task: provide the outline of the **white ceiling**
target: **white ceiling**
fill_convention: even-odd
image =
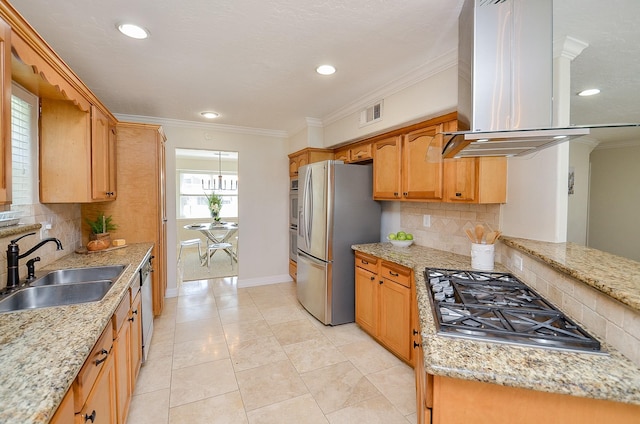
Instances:
[[[246,127],[291,131],[302,128],[307,117],[321,119],[447,53],[457,49],[457,19],[462,0],[174,0],[37,0],[9,0],[15,7],[113,113],[207,122],[211,122],[199,116],[200,111],[212,110],[222,114],[214,123]],[[150,31],[151,37],[146,40],[129,39],[116,31],[116,24],[124,21],[137,23]],[[315,74],[315,67],[330,62],[338,71],[333,77]]]
[[[9,0],[113,113],[204,122],[291,132],[302,128],[306,118],[325,119],[354,106],[366,106],[373,93],[407,77],[426,73],[429,65],[450,56],[457,48],[457,19],[463,0],[135,0]],[[587,85],[599,85],[604,91],[598,98],[572,99],[572,124],[639,122],[640,62],[640,1],[556,0],[554,4],[554,31],[581,39],[591,44],[572,64],[572,91]],[[124,21],[140,24],[151,32],[148,40],[132,40],[118,33],[115,25]],[[324,63],[332,63],[338,70],[334,76],[319,76],[314,67]],[[218,119],[210,121],[198,116],[204,109],[221,113]]]

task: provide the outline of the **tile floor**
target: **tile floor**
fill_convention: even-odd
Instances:
[[[295,282],[248,288],[236,289],[235,278],[214,279],[182,283],[177,298],[167,299],[165,311],[154,323],[154,333],[148,360],[142,367],[130,408],[127,424],[226,423],[279,423],[332,423],[416,423],[414,371],[375,342],[355,324],[325,327],[303,309],[295,297]]]

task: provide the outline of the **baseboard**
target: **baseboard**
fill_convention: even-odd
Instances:
[[[259,286],[280,283],[289,282],[293,281],[289,274],[283,274],[279,275],[272,276],[255,278],[247,279],[238,279],[237,286],[238,288],[242,288]]]
[[[168,288],[165,293],[165,298],[169,298],[178,297],[178,292],[179,294],[178,288]]]

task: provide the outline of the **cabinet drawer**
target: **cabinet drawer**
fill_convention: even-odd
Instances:
[[[377,273],[378,261],[379,259],[373,256],[360,252],[356,252],[355,256],[355,260],[356,266],[367,270],[374,273]]]
[[[351,162],[357,162],[362,161],[369,160],[373,158],[372,151],[372,143],[367,143],[369,144],[364,144],[353,147],[350,150],[350,158]]]
[[[127,319],[131,304],[129,290],[126,294],[117,308],[112,317],[112,322],[113,326],[114,334],[118,332],[122,325],[125,321]]]
[[[381,265],[380,276],[386,278],[404,286],[410,288],[411,286],[411,269],[400,265],[384,261],[383,261]]]
[[[102,367],[109,356],[113,342],[113,329],[112,325],[107,325],[105,329],[90,353],[86,361],[75,380],[73,385],[74,395],[74,402],[75,412],[80,412],[80,410],[85,403],[87,397]]]

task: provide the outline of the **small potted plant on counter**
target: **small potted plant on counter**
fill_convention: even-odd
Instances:
[[[93,220],[86,218],[85,221],[89,226],[91,230],[89,243],[87,245],[87,249],[91,251],[105,249],[111,246],[110,231],[114,231],[117,229],[117,225],[113,221],[111,216],[105,216],[104,212],[100,212],[97,217]]]

